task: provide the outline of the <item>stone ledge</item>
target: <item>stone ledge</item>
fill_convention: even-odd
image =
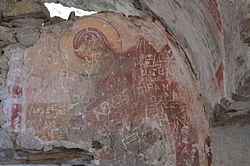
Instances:
[[[23,18],[40,18],[49,19],[50,17],[49,11],[47,9],[41,2],[27,1],[21,1],[16,3],[13,9],[8,11],[3,12],[3,20],[5,21],[9,21],[14,19]]]

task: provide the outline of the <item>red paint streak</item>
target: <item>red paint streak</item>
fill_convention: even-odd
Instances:
[[[217,0],[204,0],[204,2],[208,9],[212,18],[216,25],[220,33],[222,32],[222,26],[221,15],[219,10],[219,6]]]
[[[193,151],[193,145],[198,143],[198,139],[196,131],[192,126],[188,116],[188,108],[184,101],[179,98],[184,93],[180,89],[178,83],[168,76],[168,72],[170,72],[171,64],[174,64],[174,59],[170,48],[167,44],[159,53],[143,38],[142,39],[138,41],[137,45],[129,49],[127,52],[119,54],[113,52],[114,58],[114,65],[110,70],[106,70],[102,73],[97,82],[99,82],[96,88],[96,92],[99,96],[87,109],[83,118],[86,126],[98,126],[102,129],[104,125],[112,131],[115,131],[123,127],[124,123],[128,124],[132,126],[139,123],[143,118],[155,118],[157,114],[160,117],[167,117],[162,114],[166,114],[170,123],[175,138],[176,156],[176,160],[177,166],[184,166],[188,165],[197,166],[199,165],[199,159],[198,150]],[[80,47],[81,43],[76,43],[77,46]],[[129,54],[130,56],[125,56]],[[162,119],[166,121],[167,119]]]
[[[220,65],[215,75],[217,80],[219,84],[221,84],[223,80],[224,66],[225,65],[221,64]]]
[[[22,109],[22,105],[20,104],[13,104],[11,110],[11,126],[10,126],[12,130],[18,129],[21,128],[21,124],[22,116],[21,117]]]
[[[11,93],[12,94],[16,96],[18,96],[22,95],[22,88],[18,85],[13,85]]]
[[[224,65],[221,63],[215,74],[215,78],[213,82],[215,89],[219,90],[217,89],[223,89],[223,84],[224,86],[223,82],[224,78]]]
[[[208,166],[211,166],[212,160],[211,144],[211,138],[208,136],[205,141],[205,143],[204,147],[205,145],[204,149],[208,163]]]
[[[199,156],[198,151],[193,151],[192,145],[197,144],[197,135],[195,130],[192,126],[190,121],[188,117],[188,110],[187,105],[183,103],[178,96],[179,95],[184,93],[178,88],[179,84],[167,76],[170,71],[171,67],[169,64],[173,64],[174,58],[172,57],[172,53],[168,45],[159,53],[155,52],[152,46],[146,41],[140,41],[140,45],[141,47],[138,54],[138,60],[134,71],[139,71],[134,78],[134,85],[141,87],[144,87],[142,95],[154,97],[150,104],[154,103],[158,103],[158,107],[162,107],[164,112],[167,116],[175,138],[176,156],[176,166],[183,166],[188,165],[199,166]],[[155,114],[160,114],[155,107],[151,108],[148,114],[149,118],[153,118]],[[145,55],[155,55],[149,57]],[[150,86],[153,82],[155,86]]]

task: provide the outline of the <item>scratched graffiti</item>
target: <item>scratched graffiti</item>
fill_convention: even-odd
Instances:
[[[162,162],[157,165],[167,164],[172,166],[198,166],[200,158],[198,149],[199,140],[197,130],[193,122],[191,102],[191,91],[182,77],[181,67],[177,62],[176,56],[179,56],[176,49],[168,38],[165,32],[158,36],[159,40],[154,36],[146,36],[150,34],[158,34],[161,30],[160,26],[153,23],[146,23],[140,22],[142,28],[145,25],[144,32],[137,28],[141,26],[133,24],[120,15],[97,14],[99,15],[84,18],[75,23],[77,28],[62,35],[56,34],[43,36],[35,46],[29,49],[25,64],[25,89],[20,88],[21,84],[11,88],[16,97],[25,92],[25,128],[33,130],[36,137],[43,141],[56,141],[65,140],[70,142],[90,141],[98,134],[110,136],[114,139],[111,147],[107,147],[107,156],[113,160],[121,160],[123,156],[141,153],[145,155],[155,150],[154,147],[160,146],[162,154],[155,153],[154,162],[158,162],[160,155]],[[15,105],[11,121],[19,124],[19,115],[22,110],[20,106]],[[151,33],[145,33],[148,27]],[[129,25],[123,27],[119,25]]]
[[[124,56],[124,54],[129,54],[131,59],[125,61],[132,63],[130,68],[119,68],[115,67],[110,70],[112,74],[106,77],[102,78],[100,87],[98,86],[97,91],[102,94],[99,99],[88,107],[84,117],[86,122],[92,125],[94,124],[98,126],[106,125],[113,129],[115,127],[122,127],[121,123],[125,122],[133,125],[140,120],[144,118],[148,118],[152,119],[156,118],[160,115],[166,117],[165,121],[168,121],[176,139],[176,165],[199,165],[198,151],[193,151],[193,146],[197,141],[196,134],[190,123],[187,113],[188,106],[186,105],[185,101],[182,101],[180,95],[181,91],[178,87],[178,83],[171,79],[168,74],[171,63],[174,59],[170,48],[167,44],[160,52],[156,52],[153,47],[146,40],[142,38],[135,47],[131,48],[126,52],[119,55],[113,53],[115,56],[115,63],[121,64],[124,62],[119,62],[120,56]],[[132,138],[127,142],[136,140],[140,138],[136,132],[127,138]],[[113,123],[109,124],[111,120]]]

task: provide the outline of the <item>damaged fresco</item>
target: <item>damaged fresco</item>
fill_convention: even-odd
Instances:
[[[21,59],[10,64],[10,71],[7,78],[10,96],[6,105],[5,113],[9,118],[8,126],[11,130],[24,133],[30,131],[41,144],[55,144],[61,141],[73,144],[67,145],[93,152],[99,159],[114,161],[118,163],[135,163],[139,162],[151,165],[187,166],[210,165],[209,139],[207,130],[208,126],[202,111],[201,99],[195,89],[191,74],[183,57],[184,53],[160,24],[149,19],[138,19],[134,17],[126,17],[120,14],[108,13],[101,13],[85,17],[74,22],[71,30],[62,34],[51,33],[42,34],[37,43],[27,51],[13,52],[10,57]]]

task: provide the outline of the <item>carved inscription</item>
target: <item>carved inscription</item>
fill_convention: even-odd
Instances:
[[[198,166],[199,162],[197,130],[192,121],[192,109],[190,105],[190,90],[183,77],[183,82],[176,78],[182,77],[181,73],[172,73],[182,68],[176,61],[176,49],[174,52],[170,41],[161,43],[155,39],[151,41],[145,32],[141,32],[133,23],[127,23],[125,18],[115,15],[109,18],[108,14],[100,14],[102,18],[96,16],[80,19],[75,31],[52,37],[44,38],[38,46],[31,49],[29,56],[29,61],[26,65],[29,76],[26,81],[26,105],[26,125],[35,131],[35,136],[44,141],[53,141],[64,140],[78,143],[91,141],[102,135],[109,136],[113,142],[106,146],[108,156],[114,160],[122,160],[132,154],[145,154],[152,150],[154,146],[162,146],[164,154],[161,154],[163,164],[182,166]],[[17,86],[12,88],[14,94],[19,95],[24,91]],[[13,119],[17,119],[20,111],[15,108]],[[52,42],[43,51],[39,50],[48,41]],[[117,27],[121,24],[129,27]],[[131,34],[125,28],[130,28]],[[157,154],[154,160],[159,160]],[[157,25],[154,25],[158,33]],[[125,29],[126,35],[122,34]],[[113,151],[117,152],[114,156]]]
[[[91,125],[101,126],[103,125],[118,129],[125,124],[134,125],[139,121],[146,118],[156,118],[160,116],[165,117],[160,121],[168,121],[174,134],[176,149],[176,163],[178,166],[189,165],[199,165],[198,151],[196,151],[194,146],[197,142],[197,135],[194,129],[191,125],[188,115],[188,104],[182,101],[180,96],[183,92],[176,81],[169,77],[169,68],[171,68],[171,63],[174,59],[170,48],[167,44],[160,52],[156,52],[152,45],[149,44],[145,39],[141,38],[135,47],[131,48],[126,52],[119,55],[113,52],[114,55],[116,55],[115,62],[122,66],[126,65],[118,59],[125,59],[120,57],[126,55],[132,55],[125,57],[131,60],[126,60],[131,68],[111,68],[111,74],[100,79],[101,87],[96,88],[100,95],[97,101],[92,103],[87,109],[87,111],[84,116],[84,123]],[[130,142],[132,142],[139,138],[135,132],[125,138],[123,143],[126,145]],[[126,141],[126,138],[132,138],[130,139]]]

